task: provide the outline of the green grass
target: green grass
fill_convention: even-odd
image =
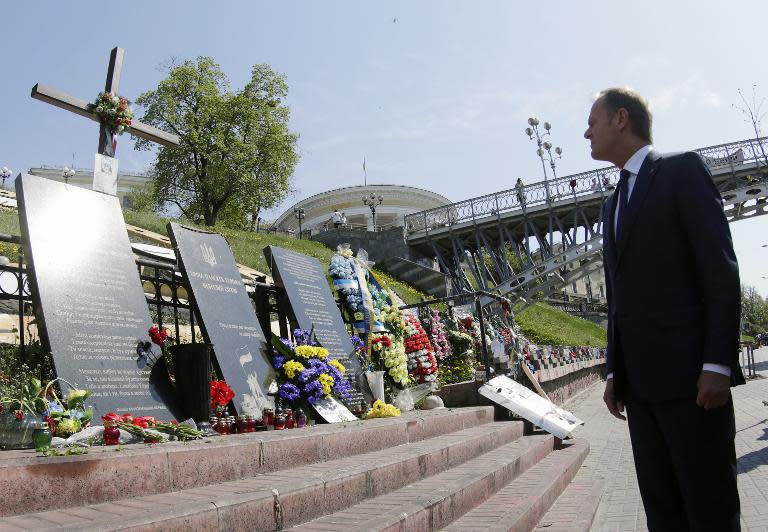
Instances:
[[[754,342],[755,340],[756,339],[752,336],[745,334],[742,333],[741,336],[741,341],[744,342]]]
[[[571,346],[584,346],[605,347],[607,343],[607,333],[605,329],[589,321],[571,315],[542,303],[536,303],[524,311],[517,314],[516,319],[524,334],[534,343]]]
[[[0,208],[0,233],[5,235],[20,236],[20,231],[18,213],[16,209],[4,208]],[[20,248],[16,245],[4,242],[0,242],[0,255],[7,256],[12,262],[16,261],[19,255]]]

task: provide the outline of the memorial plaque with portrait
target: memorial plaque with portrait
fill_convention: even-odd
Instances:
[[[96,419],[110,411],[154,416],[166,420],[172,419],[167,407],[173,402],[166,370],[153,373],[153,363],[160,350],[139,356],[139,345],[149,341],[148,330],[152,325],[147,304],[117,197],[31,175],[23,174],[15,181],[25,254],[31,266],[31,281],[38,322],[44,347],[52,353],[56,375],[94,393],[87,403],[94,406]]]
[[[285,290],[297,323],[302,330],[309,331],[314,328],[314,332],[319,343],[328,350],[331,356],[341,362],[346,368],[351,382],[356,390],[361,390],[359,377],[362,371],[361,364],[354,354],[354,347],[328,284],[325,270],[316,258],[275,246],[267,246],[264,251],[276,284]],[[359,402],[363,397],[356,393],[349,403]]]
[[[179,225],[175,223],[168,223],[168,233],[178,254],[179,264],[189,284],[191,296],[199,311],[200,325],[206,340],[212,344],[217,363],[225,380],[235,393],[233,402],[239,414],[261,415],[263,408],[272,408],[275,400],[266,394],[276,374],[271,366],[265,337],[239,272],[232,252],[227,242],[221,235]]]

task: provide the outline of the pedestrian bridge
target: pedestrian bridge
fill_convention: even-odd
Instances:
[[[451,276],[452,288],[455,293],[479,288],[529,300],[534,295],[545,296],[602,267],[602,207],[618,181],[619,169],[612,166],[507,190],[408,215],[404,218],[407,244],[424,255],[436,257],[441,270]],[[768,136],[702,148],[695,150],[703,157],[724,200],[724,208],[729,221],[765,214],[768,195]]]

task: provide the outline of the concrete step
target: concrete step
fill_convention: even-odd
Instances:
[[[447,471],[392,492],[296,527],[292,530],[309,532],[326,531],[354,531],[437,530],[447,525],[489,497],[527,470],[539,462],[553,450],[554,438],[550,435],[535,435],[522,438]]]
[[[449,433],[433,434],[428,438],[400,445],[386,446],[384,442],[378,442],[377,450],[242,479],[160,494],[119,499],[112,502],[33,513],[0,519],[0,530],[29,529],[41,530],[57,528],[76,530],[179,530],[196,529],[251,530],[275,530],[290,526],[354,505],[367,498],[375,497],[464,463],[476,457],[522,438],[523,428],[521,422],[497,422],[483,424]],[[341,440],[335,442],[350,452],[348,445],[356,440],[350,437],[348,443]],[[461,416],[444,416],[461,424]],[[376,433],[369,433],[369,438],[376,438]]]
[[[521,532],[534,530],[542,517],[565,489],[578,471],[589,451],[589,446],[587,440],[572,440],[553,452],[518,478],[444,529],[451,532],[495,532],[508,531]]]
[[[410,443],[419,442],[457,431],[490,423],[493,419],[493,407],[473,407],[468,408],[408,412],[399,417],[316,426],[311,428],[234,435],[187,443],[168,443],[155,446],[131,445],[116,453],[114,447],[93,447],[87,455],[67,457],[37,457],[33,450],[7,451],[0,454],[0,491],[3,495],[0,517],[60,508],[71,508],[84,505],[203,487],[214,484],[250,478],[260,474],[345,458],[352,463],[355,455],[384,450]]]
[[[599,481],[588,481],[586,482],[574,482],[569,485],[549,510],[541,519],[535,529],[538,532],[590,532],[603,492],[604,484]]]

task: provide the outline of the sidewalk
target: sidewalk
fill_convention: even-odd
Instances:
[[[586,423],[573,436],[587,438],[591,447],[590,453],[573,482],[599,479],[605,483],[605,490],[592,528],[593,532],[627,532],[647,530],[644,512],[635,474],[627,424],[612,417],[602,402],[603,384],[597,385],[565,406]],[[755,379],[742,386],[733,389],[736,419],[736,449],[738,457],[738,477],[742,514],[742,529],[749,532],[768,531],[768,407],[762,404],[762,400],[768,400],[768,346],[755,352],[756,368],[763,379]]]

